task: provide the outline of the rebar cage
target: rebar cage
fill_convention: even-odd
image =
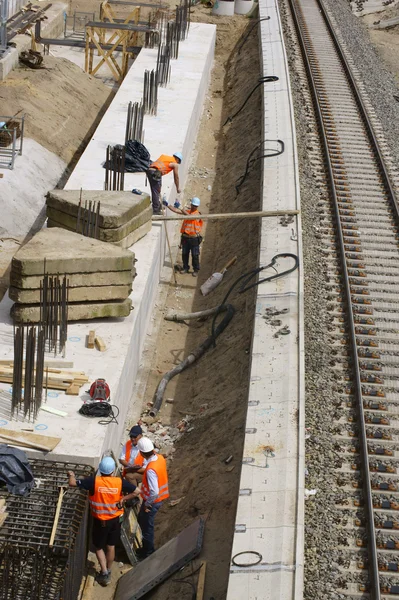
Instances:
[[[27,498],[10,494],[5,487],[0,487],[0,500],[4,499],[8,515],[4,523],[0,528],[0,600],[77,600],[85,568],[88,548],[88,496],[86,492],[77,488],[68,488],[67,471],[72,470],[82,475],[91,475],[95,473],[92,467],[85,465],[37,460],[33,459],[29,461],[34,475],[36,485]],[[63,497],[53,545],[49,546],[61,487],[67,488]]]

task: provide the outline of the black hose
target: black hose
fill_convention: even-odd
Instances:
[[[221,304],[221,306],[225,305],[229,297],[232,292],[241,281],[242,283],[238,291],[239,295],[265,282],[271,281],[289,274],[297,269],[299,265],[299,260],[297,255],[290,253],[281,253],[274,256],[269,264],[265,266],[258,267],[242,275],[236,279],[227,292]],[[249,282],[259,274],[262,271],[271,267],[273,268],[279,258],[292,258],[295,262],[294,266],[286,270],[279,273],[278,272],[270,276],[257,281],[248,286]],[[213,341],[213,346],[216,346],[216,336],[213,336],[214,332],[216,335],[217,328],[215,330],[215,323],[219,313],[217,312],[213,318],[212,323],[212,333],[211,337]]]
[[[228,116],[226,120],[223,125],[223,128],[228,122],[232,122],[232,121],[242,110],[258,87],[264,83],[275,82],[279,80],[280,79],[276,76],[265,76],[258,79],[258,82],[247,97],[242,105],[238,110],[238,111],[231,116]]]
[[[242,48],[252,32],[255,27],[261,22],[270,19],[270,16],[268,16],[261,18],[257,19],[257,20],[253,25],[243,40],[240,46],[237,51],[237,54],[240,54]]]
[[[285,149],[285,145],[283,141],[278,139],[279,140],[263,140],[258,144],[255,147],[251,152],[247,160],[246,169],[243,175],[238,179],[236,183],[236,187],[237,195],[239,194],[239,189],[243,184],[250,170],[254,163],[263,158],[267,158],[279,155],[283,153]],[[267,153],[254,158],[253,157],[254,153],[262,146],[267,142],[276,142],[281,145],[281,149],[267,151]]]
[[[231,304],[225,305],[223,304],[218,307],[215,317],[225,310],[225,314],[221,322],[212,331],[212,335],[208,336],[202,343],[181,362],[171,370],[166,373],[165,374],[158,385],[154,395],[154,401],[149,413],[150,417],[155,417],[159,411],[163,402],[163,398],[167,385],[171,379],[184,370],[196,361],[213,345],[215,345],[214,341],[226,328],[232,319],[235,313],[235,309]]]
[[[117,418],[119,414],[119,409],[116,405],[112,405],[108,402],[100,402],[96,401],[94,402],[88,402],[82,405],[80,409],[79,408],[79,413],[84,416],[93,418],[106,417],[108,420],[100,420],[99,424],[103,425],[107,425],[111,423],[118,423]]]

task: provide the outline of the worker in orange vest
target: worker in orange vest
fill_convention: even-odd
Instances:
[[[141,493],[143,500],[138,517],[138,521],[142,532],[142,547],[137,553],[141,561],[154,552],[154,519],[164,500],[169,498],[168,477],[165,457],[155,452],[153,443],[149,438],[143,437],[138,441],[138,447],[144,459],[144,465],[145,469],[142,482]]]
[[[138,448],[137,443],[142,437],[142,429],[140,425],[134,425],[129,432],[129,439],[123,447],[119,459],[120,464],[124,467],[123,472],[123,477],[136,486],[142,481],[142,475],[144,472],[143,464],[144,460]]]
[[[123,503],[140,495],[140,490],[124,479],[112,476],[117,466],[111,457],[107,456],[102,459],[99,465],[99,475],[77,479],[72,471],[68,471],[68,481],[70,487],[77,487],[88,491],[91,513],[93,518],[92,539],[96,554],[101,570],[97,577],[97,581],[105,587],[111,583],[111,569],[115,556],[115,545],[120,537],[121,518],[123,514]]]
[[[189,263],[190,251],[192,256],[193,277],[197,277],[200,267],[200,245],[203,239],[202,235],[203,221],[202,219],[188,219],[183,221],[181,228],[181,243],[183,268],[181,272],[182,274],[189,273]],[[164,206],[166,206],[173,212],[178,214],[193,215],[200,215],[198,208],[200,205],[200,199],[197,197],[193,197],[190,201],[190,210],[180,209],[177,202],[173,207],[165,200],[163,202]]]
[[[151,163],[146,173],[151,189],[153,213],[160,215],[162,212],[160,197],[162,185],[162,177],[173,171],[174,181],[176,187],[177,193],[180,193],[179,170],[179,166],[183,159],[181,152],[177,152],[171,156],[167,155],[162,155],[155,161]]]

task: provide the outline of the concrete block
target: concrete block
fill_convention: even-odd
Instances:
[[[129,298],[123,301],[105,302],[69,303],[68,308],[68,321],[73,321],[88,320],[100,318],[106,318],[129,317],[133,301]],[[40,318],[40,307],[37,305],[14,304],[11,309],[11,315],[14,319],[16,323],[38,323]]]
[[[108,242],[125,249],[131,248],[138,240],[142,239],[145,235],[151,231],[152,225],[152,220],[145,223],[120,240],[115,242]],[[73,229],[69,229],[56,222],[51,219],[47,219],[47,227],[51,228],[54,227],[67,228],[70,232]]]
[[[132,281],[136,275],[136,270],[134,267],[132,270],[97,273],[76,273],[68,275],[69,287],[72,288],[76,287],[103,286],[108,286],[131,285]],[[36,290],[40,289],[40,284],[44,276],[23,276],[12,271],[10,281],[11,286],[24,290]]]
[[[52,274],[87,273],[132,270],[134,262],[134,254],[127,250],[59,228],[41,229],[28,243],[18,250],[12,261],[12,272],[21,275],[42,275],[44,271],[44,261],[46,261],[46,272]]]
[[[151,222],[152,214],[152,207],[150,205],[146,209],[123,224],[119,227],[115,228],[99,228],[99,240],[106,242],[120,242],[131,233],[139,228],[146,223]],[[71,231],[76,231],[77,217],[57,210],[47,206],[48,227],[54,226],[67,229]]]
[[[130,294],[132,290],[131,285],[115,285],[111,286],[101,286],[79,287],[75,287],[69,290],[69,302],[105,301],[114,300],[125,300]],[[22,304],[40,304],[40,290],[22,289],[10,286],[9,291],[9,297],[16,302]]]
[[[124,225],[150,207],[151,202],[149,194],[144,193],[141,195],[134,194],[130,192],[106,191],[84,191],[82,194],[82,203],[83,207],[87,201],[87,207],[90,202],[100,202],[99,228],[103,229],[115,229]],[[47,208],[53,209],[50,214],[54,215],[56,211],[74,217],[74,224],[76,225],[79,203],[81,194],[80,190],[54,190],[47,193],[46,202]],[[67,226],[70,222],[66,221]]]

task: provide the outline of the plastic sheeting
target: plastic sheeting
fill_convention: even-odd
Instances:
[[[16,448],[10,447],[4,444],[0,444],[0,486],[5,484],[9,492],[16,495],[27,496],[35,485],[34,478],[29,462],[26,455],[23,451]]]

